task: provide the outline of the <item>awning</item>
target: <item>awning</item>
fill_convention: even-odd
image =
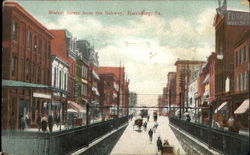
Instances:
[[[84,110],[84,108],[80,105],[72,101],[68,101],[69,106],[73,109],[79,111]]]
[[[67,109],[67,112],[70,113],[77,113],[77,111],[73,109]]]
[[[210,78],[208,74],[204,80],[203,80],[202,84],[204,84],[208,83]]]
[[[46,85],[38,84],[30,83],[21,81],[9,80],[2,80],[2,87],[15,87],[30,88],[39,88],[46,89],[50,89],[50,87]]]
[[[224,102],[216,109],[214,113],[216,113],[221,110],[226,110],[227,105],[226,107],[227,103],[227,100],[226,102]]]
[[[246,112],[249,108],[249,99],[248,99],[244,100],[244,101],[234,112],[234,114],[242,114]]]
[[[100,95],[96,87],[92,87],[92,91],[95,92],[96,95],[99,96],[100,96]]]
[[[98,80],[100,80],[100,79],[97,73],[93,70],[92,73],[93,77]]]

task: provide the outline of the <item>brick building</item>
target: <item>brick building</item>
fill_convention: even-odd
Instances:
[[[118,79],[119,92],[118,95],[118,102],[119,108],[118,108],[120,117],[121,116],[124,116],[128,114],[128,104],[129,100],[128,99],[129,95],[129,91],[128,86],[129,86],[129,82],[126,78],[125,80],[125,68],[123,67],[101,67],[98,71],[99,74],[108,73],[113,73]]]
[[[190,77],[192,77],[195,72],[195,70],[197,70],[203,62],[204,61],[186,60],[182,60],[178,59],[175,64],[176,66],[176,99],[175,104],[178,105],[181,103],[183,107],[186,106],[188,106],[188,88],[190,81]]]
[[[236,79],[234,82],[234,99],[234,103],[232,106],[232,110],[233,114],[237,115],[237,117],[241,120],[241,124],[242,124],[244,128],[249,128],[248,125],[249,122],[246,121],[248,116],[247,111],[249,108],[249,78],[250,72],[249,74],[250,62],[250,57],[249,59],[250,53],[250,30],[244,33],[241,37],[239,37],[238,41],[235,45],[234,50],[234,62],[235,66],[234,79]]]
[[[61,112],[60,110],[60,115],[62,115],[62,123],[65,123],[67,118],[67,114],[68,104],[74,104],[75,102],[75,92],[76,64],[76,54],[77,52],[75,47],[73,38],[70,32],[67,30],[61,29],[63,30],[50,30],[50,31],[55,37],[56,38],[52,40],[52,68],[53,66],[52,73],[52,86],[58,90],[54,90],[53,97],[53,102],[56,107],[60,106]]]
[[[174,106],[176,103],[176,72],[169,72],[167,76],[167,80],[168,92],[168,103],[171,105],[169,106]]]
[[[101,71],[102,73],[99,71],[103,69],[100,67],[98,70],[99,75],[100,77],[100,81],[98,87],[98,89],[100,93],[100,105],[104,108],[100,108],[104,118],[105,117],[107,119],[113,118],[117,116],[117,99],[119,88],[118,83],[118,79],[115,75],[114,73],[104,73],[106,71]]]
[[[235,45],[239,40],[240,37],[244,35],[244,33],[250,29],[249,27],[250,21],[249,22],[250,13],[246,12],[235,11],[227,10],[225,6],[217,9],[217,13],[215,17],[214,23],[216,40],[216,44],[215,48],[217,56],[217,65],[215,73],[215,92],[216,100],[213,105],[215,111],[219,111],[221,109],[226,109],[227,113],[226,116],[225,114],[223,120],[225,123],[229,116],[233,115],[233,110],[232,108],[236,99],[233,94],[236,86],[237,76],[235,76],[236,59],[235,58]]]
[[[48,108],[47,103],[51,102],[51,63],[50,59],[51,53],[51,40],[55,37],[47,29],[21,6],[15,2],[3,2],[3,24],[2,44],[3,48],[2,57],[2,85],[4,88],[2,94],[2,111],[4,111],[4,115],[2,115],[2,129],[20,129],[21,123],[21,118],[27,114],[29,114],[31,119],[31,127],[37,127],[37,117],[39,113],[44,113],[48,112]]]

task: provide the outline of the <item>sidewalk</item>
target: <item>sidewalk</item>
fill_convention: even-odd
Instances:
[[[24,131],[37,132],[39,132],[39,129],[37,128],[25,128]],[[57,128],[57,126],[55,123],[53,126],[52,132],[56,131],[60,131],[60,124]],[[64,125],[61,125],[61,130],[65,130],[66,129]],[[47,126],[47,131],[48,133],[49,129]],[[41,132],[43,132],[41,128],[40,131]]]

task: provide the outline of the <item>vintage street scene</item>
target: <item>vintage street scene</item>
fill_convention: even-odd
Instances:
[[[1,149],[0,154],[7,155],[246,155],[250,155],[249,132],[250,116],[249,112],[250,68],[250,0],[137,0],[83,0],[5,0],[2,4],[2,68],[1,133]]]

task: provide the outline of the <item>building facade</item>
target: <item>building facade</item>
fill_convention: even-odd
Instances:
[[[2,44],[3,48],[2,57],[2,85],[4,88],[2,94],[2,110],[4,111],[4,115],[2,115],[2,129],[21,129],[21,119],[28,114],[31,119],[31,127],[37,127],[37,118],[38,114],[48,113],[48,108],[47,103],[51,102],[51,63],[50,59],[51,53],[51,40],[55,37],[45,27],[16,2],[3,2],[3,25]]]

